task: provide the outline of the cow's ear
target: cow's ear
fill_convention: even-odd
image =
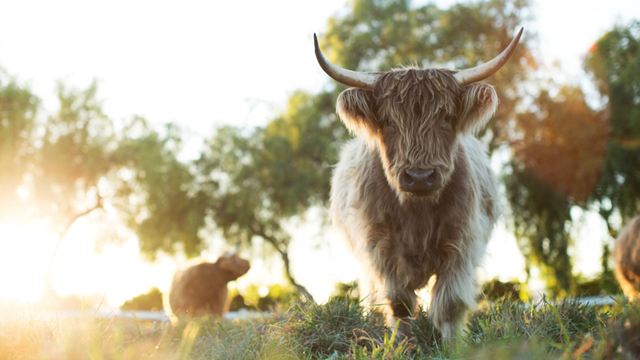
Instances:
[[[461,107],[461,111],[457,126],[457,130],[461,132],[469,132],[474,133],[482,129],[495,113],[498,105],[498,98],[495,89],[490,85],[483,83],[475,83],[465,87]]]
[[[379,128],[375,114],[375,100],[371,91],[355,88],[351,88],[342,92],[339,96],[337,102],[337,111],[339,116],[348,129],[354,133],[360,133],[364,131],[369,133],[373,133],[377,132]]]

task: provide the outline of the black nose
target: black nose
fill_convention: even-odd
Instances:
[[[412,169],[407,169],[400,175],[400,188],[404,191],[415,193],[427,193],[431,192],[437,188],[437,173],[435,169],[410,168]]]

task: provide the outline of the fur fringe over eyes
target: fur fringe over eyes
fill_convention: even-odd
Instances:
[[[459,132],[476,133],[483,128],[495,113],[499,102],[495,89],[490,85],[483,83],[477,83],[466,86],[462,89],[462,94],[456,95],[457,84],[451,84],[450,75],[445,73],[440,74],[437,70],[430,70],[421,81],[426,81],[423,86],[411,86],[407,89],[399,85],[410,81],[399,81],[392,76],[383,76],[380,87],[375,93],[383,97],[390,96],[385,92],[392,91],[398,91],[398,107],[402,108],[407,106],[411,109],[419,109],[418,113],[441,112],[452,114],[456,112],[446,98],[454,98],[459,96],[458,105],[456,130]],[[381,120],[377,118],[375,107],[376,103],[374,92],[355,88],[350,88],[341,93],[337,101],[337,110],[338,114],[347,127],[352,133],[373,135],[382,127]],[[410,74],[421,73],[415,70],[407,69],[405,74],[398,74],[402,79]],[[392,112],[396,113],[411,112],[405,110]],[[435,94],[445,95],[443,99]],[[387,91],[381,91],[386,87]]]

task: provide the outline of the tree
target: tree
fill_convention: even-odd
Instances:
[[[18,188],[23,184],[25,176],[28,170],[27,160],[33,150],[33,146],[35,135],[36,121],[39,105],[39,99],[26,87],[19,84],[6,74],[4,70],[0,69],[0,170],[0,218],[6,218],[19,212],[17,208],[21,202],[18,196]]]
[[[611,237],[615,238],[621,228],[627,221],[640,212],[640,86],[640,21],[634,21],[626,26],[617,26],[599,39],[586,58],[585,67],[592,77],[604,101],[606,108],[605,113],[609,126],[609,133],[603,170],[592,198],[607,226]],[[603,278],[609,283],[613,283],[613,276],[609,263],[611,250],[606,243],[603,247]],[[622,221],[615,221],[618,217]]]
[[[600,113],[594,111],[587,105],[583,92],[574,87],[562,86],[553,97],[544,89],[535,99],[530,110],[519,114],[512,147],[513,157],[503,175],[511,208],[511,219],[520,247],[530,264],[540,268],[550,290],[556,295],[565,295],[571,292],[575,284],[572,272],[572,265],[568,250],[572,242],[570,233],[572,221],[570,211],[572,206],[585,206],[600,175],[604,159],[607,136],[607,123]]]
[[[147,292],[143,294],[138,295],[124,302],[120,307],[121,310],[126,311],[163,311],[163,306],[162,293],[159,289],[154,287]]]
[[[190,162],[180,160],[179,156],[182,149],[182,136],[178,128],[172,125],[166,125],[162,134],[155,130],[142,118],[134,118],[123,130],[114,156],[120,167],[119,176],[115,180],[117,191],[114,203],[124,216],[128,226],[137,234],[142,252],[151,259],[160,251],[171,254],[181,251],[188,256],[198,255],[207,243],[202,232],[205,228],[209,199],[206,193],[196,188],[196,175]]]
[[[135,118],[118,131],[109,117],[103,113],[95,82],[85,89],[72,89],[59,84],[57,89],[58,109],[39,125],[36,121],[36,114],[39,109],[39,101],[27,90],[1,74],[0,81],[0,164],[4,171],[0,173],[0,215],[3,220],[16,211],[18,187],[29,192],[29,201],[25,201],[25,215],[45,223],[57,237],[45,277],[45,295],[47,300],[58,299],[52,285],[52,275],[58,252],[68,233],[77,221],[94,212],[108,207],[119,211],[129,227],[139,236],[141,251],[152,259],[158,251],[173,253],[180,250],[191,256],[199,254],[205,244],[200,232],[205,226],[207,196],[195,189],[195,179],[191,163],[178,160],[181,147],[181,134],[175,126],[167,125],[163,134],[151,128],[144,119]],[[39,136],[36,129],[42,130]]]
[[[607,223],[611,236],[616,237],[621,224],[615,222],[615,217],[619,216],[623,223],[640,212],[640,21],[633,21],[627,26],[617,26],[599,39],[589,53],[585,62],[585,67],[592,77],[605,103],[607,120],[609,125],[609,136],[606,148],[606,159],[602,173],[592,199],[598,204],[600,213]]]
[[[47,295],[55,295],[51,283],[52,270],[61,244],[71,227],[81,218],[103,207],[103,198],[100,191],[99,183],[114,166],[111,156],[114,144],[114,131],[112,122],[102,111],[101,104],[97,97],[97,87],[95,83],[83,90],[69,89],[59,84],[57,92],[59,107],[58,111],[49,117],[43,125],[44,134],[39,140],[40,144],[34,152],[31,163],[29,184],[32,188],[35,208],[39,216],[48,222],[58,239],[52,254],[46,275],[45,290]]]
[[[314,299],[305,287],[297,282],[292,274],[288,249],[291,237],[285,229],[285,223],[293,217],[301,215],[311,206],[323,204],[329,192],[330,159],[335,159],[337,148],[333,140],[335,136],[342,136],[344,130],[337,128],[337,123],[330,118],[321,119],[315,118],[319,108],[327,106],[328,97],[312,97],[300,91],[291,97],[287,111],[264,126],[244,134],[239,128],[219,128],[214,137],[208,141],[208,147],[198,162],[200,171],[208,180],[201,185],[212,195],[211,210],[213,221],[227,240],[240,244],[249,244],[257,237],[268,243],[282,259],[287,280],[310,301]]]
[[[514,158],[504,175],[512,210],[512,221],[521,246],[531,264],[541,267],[551,289],[556,294],[569,294],[575,286],[568,249],[572,241],[570,233],[571,207],[596,208],[606,223],[611,237],[616,237],[620,227],[640,210],[640,86],[640,22],[636,21],[627,26],[618,26],[601,37],[589,52],[584,64],[593,79],[605,109],[601,111],[594,110],[587,104],[585,95],[575,87],[563,86],[552,96],[544,90],[534,99],[532,109],[519,115],[513,145]],[[612,290],[613,277],[609,264],[610,250],[606,242],[603,246],[601,286]]]

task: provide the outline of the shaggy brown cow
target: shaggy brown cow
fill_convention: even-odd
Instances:
[[[364,73],[343,69],[326,61],[314,36],[316,57],[324,71],[335,80],[352,87],[341,93],[337,102],[337,111],[342,121],[357,137],[344,145],[332,179],[330,215],[333,223],[345,236],[351,248],[364,265],[372,287],[364,290],[372,303],[388,303],[394,318],[407,319],[414,314],[416,306],[416,290],[424,287],[432,276],[436,275],[429,312],[432,320],[446,338],[453,336],[466,309],[474,306],[476,289],[474,268],[479,264],[498,214],[497,186],[484,145],[472,135],[494,115],[499,100],[492,86],[476,82],[493,74],[507,61],[520,39],[522,28],[505,50],[489,62],[459,72],[441,69],[403,68],[381,73]]]
[[[246,273],[250,267],[249,262],[235,255],[226,255],[221,257],[214,263],[201,263],[178,272],[174,275],[167,301],[165,301],[166,310],[174,322],[179,318],[184,316],[189,317],[208,315],[221,316],[224,312],[228,293],[227,283],[238,278]]]
[[[615,275],[625,295],[632,301],[640,299],[640,215],[629,222],[625,227],[617,239],[615,245],[613,254],[615,262]]]

